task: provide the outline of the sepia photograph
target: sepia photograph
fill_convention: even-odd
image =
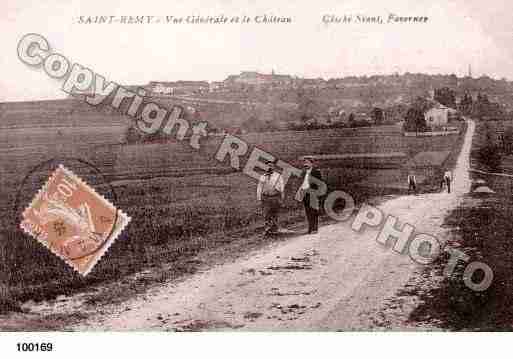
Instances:
[[[237,332],[391,332],[395,333],[506,332],[513,331],[513,70],[513,5],[506,1],[305,1],[73,1],[55,0],[44,2],[7,0],[0,5],[1,52],[0,107],[0,332],[34,334],[34,341],[19,339],[5,350],[16,352],[54,352],[64,340],[38,340],[38,333],[100,333]]]

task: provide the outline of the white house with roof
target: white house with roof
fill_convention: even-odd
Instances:
[[[426,121],[426,125],[432,128],[447,126],[451,112],[452,109],[441,104],[436,101],[430,108],[425,111],[424,116]]]

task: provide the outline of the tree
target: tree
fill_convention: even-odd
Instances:
[[[373,121],[375,125],[379,125],[383,124],[384,120],[384,113],[382,109],[377,107],[374,107],[371,113],[371,116]]]
[[[495,142],[492,135],[492,131],[490,127],[486,125],[485,129],[486,133],[485,134],[485,144],[479,148],[478,153],[478,158],[479,162],[490,170],[495,171],[499,170],[501,165],[501,158],[500,147]]]
[[[455,108],[456,108],[456,99],[454,90],[451,89],[447,87],[442,87],[444,88],[435,89],[434,94],[434,100],[448,107]]]
[[[479,161],[489,169],[493,171],[496,171],[500,169],[501,162],[500,147],[494,144],[487,144],[480,148],[478,154]]]
[[[425,132],[427,129],[427,125],[425,120],[424,113],[420,109],[411,107],[408,111],[405,118],[405,122],[403,127],[404,131],[409,132]]]
[[[513,127],[507,127],[504,131],[503,138],[502,136],[503,145],[503,149],[505,153],[510,154],[513,152]]]
[[[459,104],[459,109],[462,113],[466,115],[470,115],[472,113],[473,105],[473,100],[471,95],[467,93],[465,93]]]
[[[481,93],[478,93],[476,101],[476,105],[474,111],[474,115],[480,118],[486,115],[487,111],[488,103],[488,99],[486,95],[482,95]]]
[[[424,132],[428,130],[424,114],[428,107],[427,101],[422,98],[417,98],[412,105],[408,110],[405,117],[405,121],[403,126],[403,130],[409,132]]]

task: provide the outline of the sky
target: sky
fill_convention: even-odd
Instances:
[[[38,33],[47,38],[53,50],[119,84],[144,84],[150,81],[197,80],[221,81],[229,75],[245,71],[275,72],[303,77],[318,77],[329,78],[346,76],[413,72],[465,75],[470,64],[474,77],[485,75],[513,80],[513,24],[511,20],[513,4],[502,0],[456,0],[452,1],[416,0],[413,5],[411,0],[368,1],[364,0],[288,1],[247,0],[239,1],[217,0],[204,1],[192,0],[137,1],[103,0],[74,1],[52,0],[48,1],[4,0],[0,6],[1,55],[0,102],[60,98],[66,95],[61,89],[62,81],[52,79],[41,69],[28,67],[17,58],[16,51],[19,40],[27,33]],[[211,25],[183,24],[78,24],[79,16],[113,15],[118,16],[141,15],[186,17],[190,15],[215,16],[256,16],[265,14],[292,18],[290,24],[237,24]],[[390,13],[402,16],[426,16],[430,19],[424,24],[327,24],[322,21],[323,15],[381,16],[386,19]]]

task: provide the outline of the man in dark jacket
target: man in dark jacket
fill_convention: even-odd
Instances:
[[[318,185],[314,179],[322,181],[321,171],[315,167],[315,163],[313,157],[304,157],[304,168],[302,178],[302,184],[300,188],[302,192],[303,196],[302,200],[304,205],[306,217],[308,222],[308,234],[313,234],[318,232],[318,220],[321,204],[320,198],[314,195],[312,197],[309,192],[318,190]]]

